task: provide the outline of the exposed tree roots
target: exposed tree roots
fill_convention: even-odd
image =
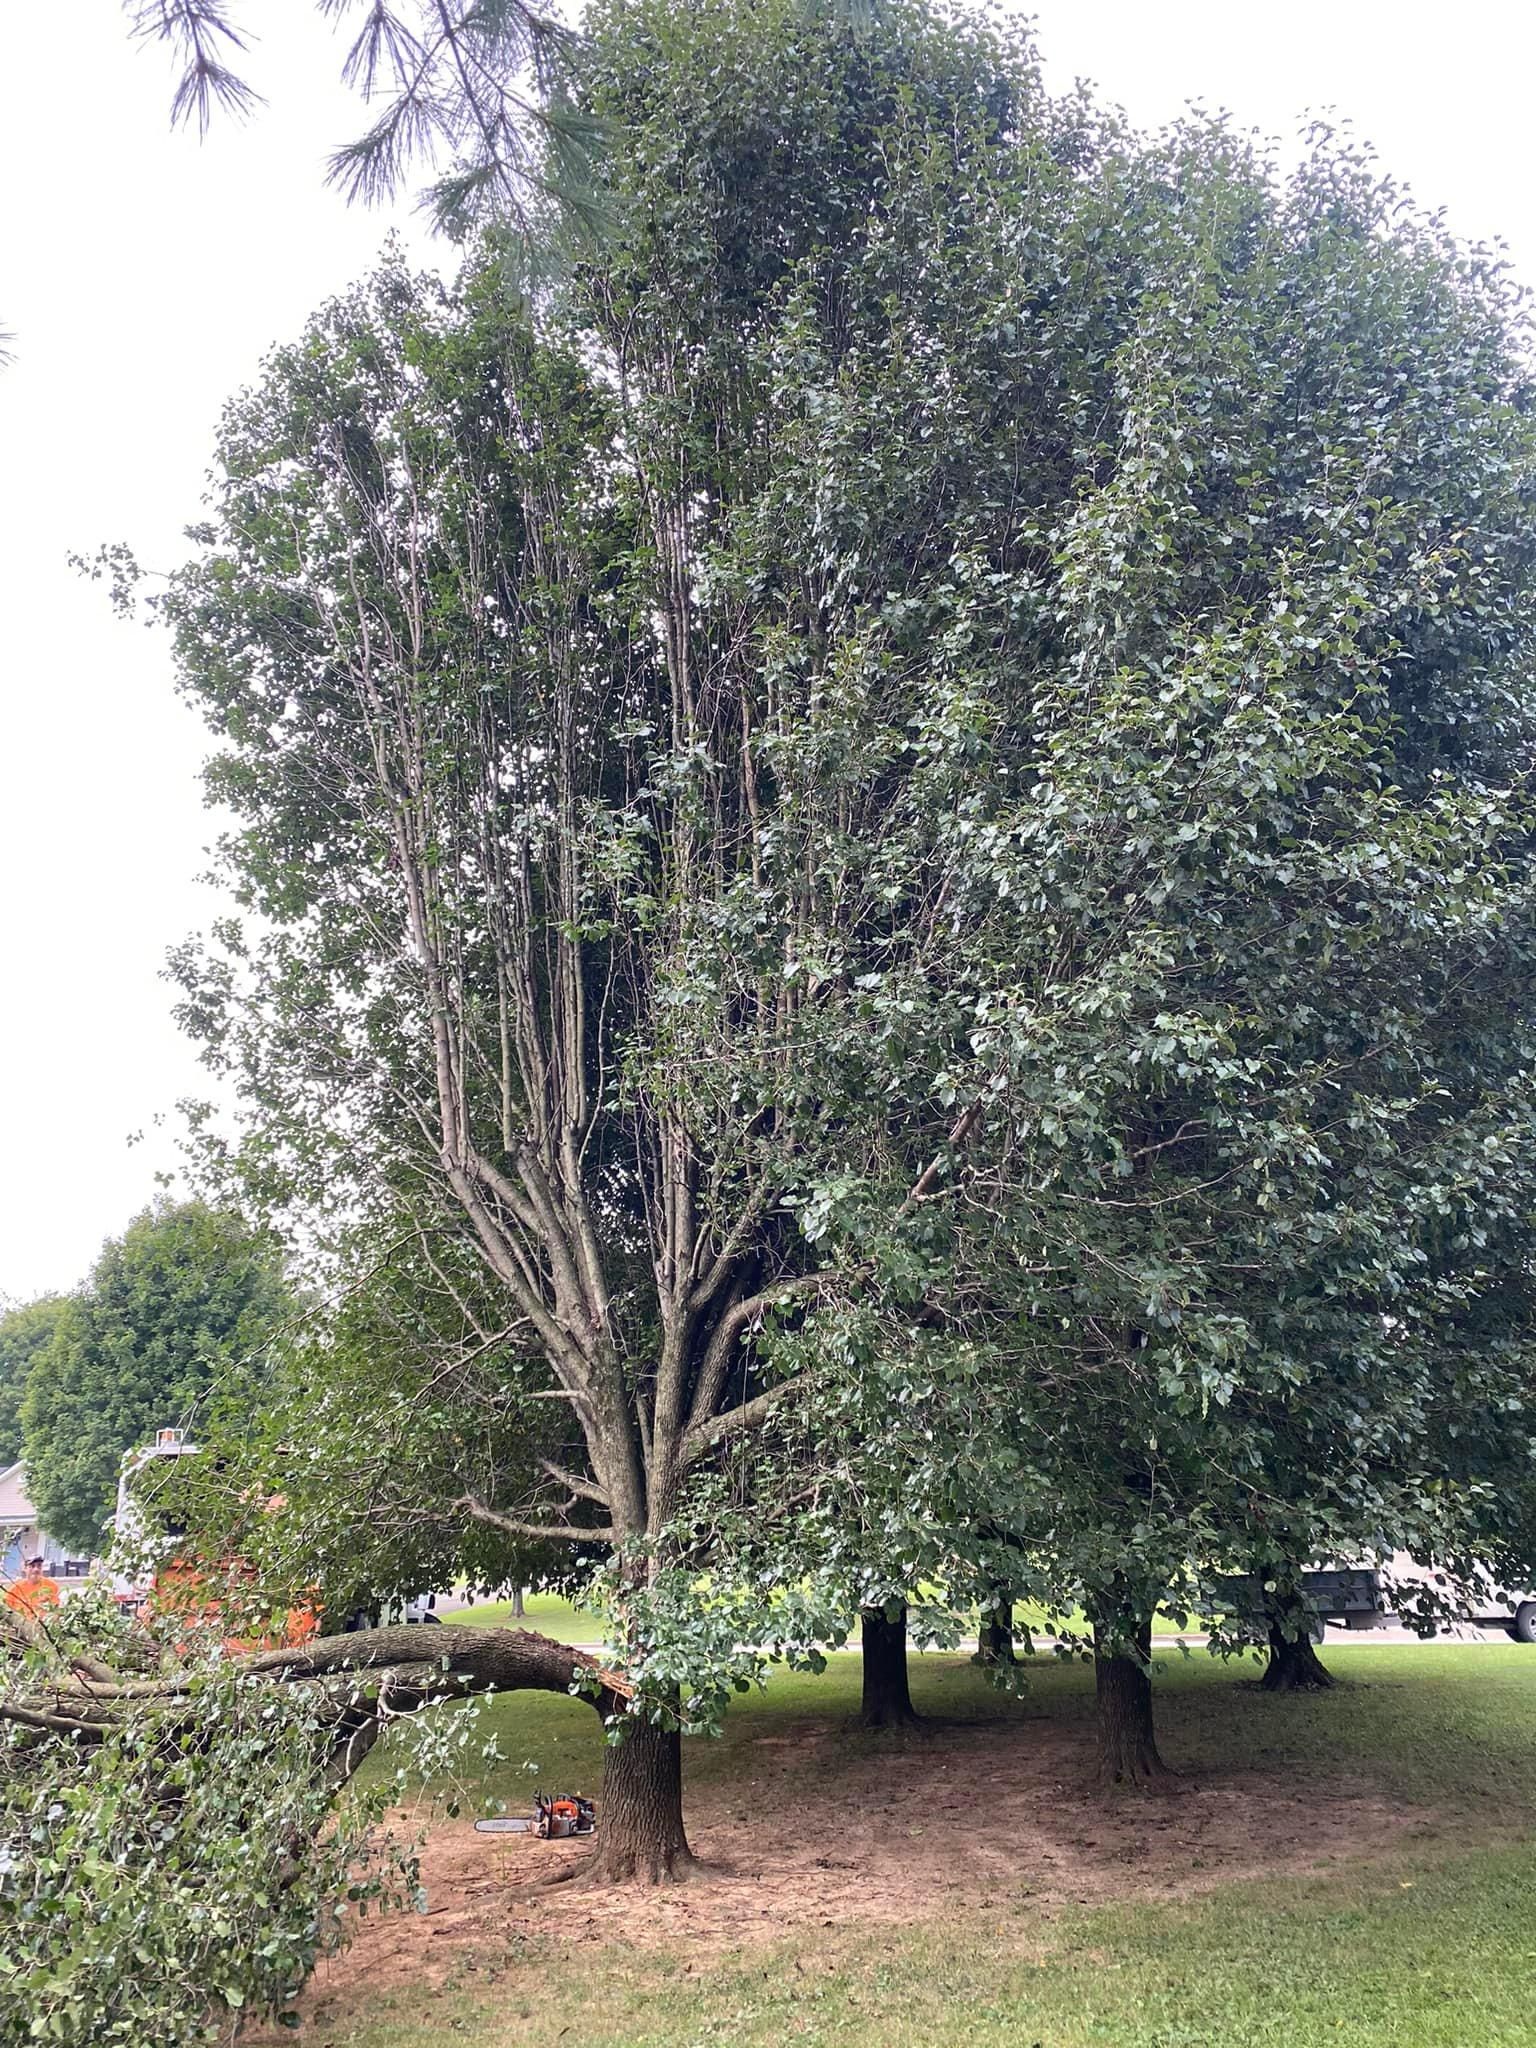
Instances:
[[[1269,1663],[1259,1683],[1260,1689],[1271,1692],[1315,1691],[1333,1688],[1335,1680],[1318,1656],[1313,1643],[1307,1635],[1289,1636],[1272,1627],[1269,1633]]]

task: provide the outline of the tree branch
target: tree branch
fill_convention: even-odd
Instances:
[[[818,1292],[827,1284],[830,1275],[821,1273],[791,1277],[768,1285],[725,1311],[712,1333],[696,1387],[683,1440],[685,1446],[695,1431],[706,1423],[720,1399],[732,1349],[740,1332],[778,1303]]]
[[[981,1117],[984,1102],[978,1098],[957,1119],[949,1133],[945,1152],[935,1156],[919,1177],[897,1211],[898,1218],[905,1217],[931,1193],[950,1155],[963,1145]]]
[[[540,1469],[565,1487],[576,1496],[590,1500],[604,1507],[610,1506],[609,1495],[601,1486],[574,1473],[546,1458],[540,1457],[536,1461]]]
[[[781,1382],[737,1407],[690,1427],[684,1438],[682,1460],[685,1467],[695,1462],[727,1437],[760,1427],[787,1395],[799,1388],[803,1382],[797,1378]]]
[[[457,1503],[475,1520],[508,1534],[535,1540],[550,1540],[596,1544],[615,1544],[618,1539],[617,1532],[610,1524],[594,1528],[582,1528],[569,1525],[538,1524],[507,1516],[489,1507],[474,1496],[466,1493]]]

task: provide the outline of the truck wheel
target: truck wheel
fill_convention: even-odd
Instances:
[[[1520,1603],[1516,1610],[1511,1633],[1517,1641],[1526,1644],[1536,1644],[1536,1601],[1525,1601]]]

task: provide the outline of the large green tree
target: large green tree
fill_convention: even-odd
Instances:
[[[1036,87],[981,30],[894,8],[864,45],[816,9],[613,8],[591,22],[582,102],[620,138],[604,160],[617,227],[609,261],[569,283],[533,325],[507,309],[496,264],[448,295],[392,271],[321,321],[228,416],[204,556],[170,598],[186,683],[226,742],[212,785],[241,821],[225,848],[232,880],[260,922],[182,960],[190,1021],[239,1075],[253,1130],[243,1161],[251,1187],[345,1221],[406,1207],[426,1233],[450,1231],[496,1283],[495,1335],[509,1402],[561,1402],[560,1452],[487,1499],[463,1470],[438,1506],[511,1537],[613,1550],[622,1611],[636,1617],[668,1569],[668,1528],[687,1475],[764,1419],[778,1396],[752,1370],[756,1332],[824,1284],[796,1207],[802,1122],[824,1114],[796,1085],[796,1046],[809,1010],[859,1004],[851,976],[819,971],[826,946],[886,943],[866,892],[838,883],[839,849],[879,843],[897,787],[920,765],[874,665],[828,642],[813,582],[779,580],[803,515],[771,498],[774,375],[798,276],[820,276],[835,322],[854,253],[887,232],[879,197],[892,175],[943,188],[971,152],[1001,152]],[[655,1706],[609,1757],[601,1870],[666,1877],[685,1865],[675,1725],[687,1652],[667,1650]],[[843,709],[855,697],[881,711],[865,745],[848,745]],[[916,902],[906,943],[935,945],[940,904]],[[755,588],[759,509],[774,533],[772,578]],[[878,323],[884,284],[869,272],[860,315]],[[733,1062],[753,1068],[747,1092],[715,1085]],[[658,1648],[637,1620],[633,1664]]]
[[[1254,1541],[1279,1500],[1306,1538],[1359,1534],[1427,1498],[1432,1468],[1378,1452],[1425,1445],[1446,1346],[1506,1264],[1521,1211],[1527,1110],[1525,821],[1506,787],[1523,760],[1529,452],[1514,310],[1497,271],[1406,214],[1363,164],[1327,143],[1289,186],[1217,124],[1147,143],[1075,100],[1059,107],[979,29],[893,6],[855,43],[822,10],[612,6],[592,16],[581,93],[617,138],[602,163],[617,228],[603,263],[513,316],[493,265],[446,294],[392,271],[322,320],[229,415],[205,550],[171,597],[187,684],[226,742],[213,785],[240,819],[226,858],[258,923],[182,960],[190,1021],[239,1075],[253,1126],[242,1167],[273,1201],[450,1231],[502,1292],[494,1336],[510,1396],[568,1416],[560,1451],[495,1498],[445,1475],[443,1509],[514,1538],[612,1548],[635,1661],[681,1683],[704,1646],[646,1634],[674,1558],[684,1580],[734,1508],[721,1463],[776,1413],[796,1419],[844,1598],[915,1584],[933,1562],[995,1588],[1021,1563],[1048,1593],[1086,1598],[1100,1630],[1110,1776],[1151,1754],[1136,1649],[1158,1594]],[[611,1761],[602,1870],[667,1876],[686,1863],[673,1730],[641,1721]],[[820,1302],[815,1336],[770,1380],[762,1340]],[[1281,1424],[1308,1399],[1320,1423],[1311,1442]]]
[[[28,1376],[36,1354],[49,1342],[65,1305],[64,1297],[44,1297],[12,1309],[0,1319],[0,1468],[14,1462],[22,1452],[21,1410]]]
[[[954,707],[947,731],[922,736],[941,787],[911,838],[911,862],[949,909],[943,955],[902,959],[865,981],[866,1082],[849,1095],[851,1045],[832,1012],[802,1050],[805,1085],[890,1105],[885,1123],[830,1118],[817,1229],[886,1284],[822,1310],[804,1344],[825,1369],[842,1358],[846,1399],[808,1427],[792,1494],[828,1463],[800,1561],[847,1552],[850,1509],[909,1575],[1086,1603],[1100,1638],[1106,1777],[1154,1773],[1144,1632],[1160,1597],[1200,1601],[1207,1571],[1237,1561],[1278,1583],[1318,1552],[1466,1552],[1503,1526],[1478,1462],[1528,1434],[1534,1371],[1523,1275],[1533,1190],[1532,889],[1529,806],[1533,446],[1520,302],[1496,264],[1410,212],[1364,161],[1327,139],[1289,182],[1220,128],[1196,123],[1155,144],[1112,136],[1057,203],[1002,215],[998,291],[980,334],[1011,333],[1024,375],[1067,322],[1083,337],[1049,411],[1019,421],[1019,488],[967,531],[949,583],[911,596],[925,671]],[[856,577],[883,481],[910,475],[864,381],[805,351],[793,363],[823,543],[831,505],[843,521],[838,561]],[[919,359],[945,417],[966,422],[971,353],[919,296],[903,303],[884,362]],[[899,660],[888,598],[870,635]],[[978,266],[955,236],[933,263]]]
[[[810,1641],[827,1616],[914,1593],[953,1618],[1002,1587],[1088,1608],[1096,1632],[1106,1779],[1157,1773],[1143,1645],[1156,1599],[1202,1600],[1222,1565],[1282,1574],[1311,1549],[1409,1539],[1431,1555],[1495,1530],[1518,1561],[1521,1520],[1487,1513],[1531,1410],[1524,1258],[1531,1189],[1529,758],[1530,404],[1517,311],[1502,280],[1330,143],[1287,182],[1217,124],[1147,142],[1075,101],[1056,107],[981,32],[894,7],[854,46],[815,8],[612,6],[594,21],[585,103],[611,123],[612,260],[513,313],[493,262],[447,292],[391,269],[318,322],[229,413],[203,552],[170,598],[188,688],[221,736],[213,786],[236,816],[225,857],[249,916],[180,960],[189,1020],[240,1081],[249,1123],[233,1166],[246,1188],[339,1250],[371,1244],[385,1282],[317,1324],[286,1455],[332,1461],[339,1480],[292,1489],[300,1529],[367,1488],[402,1534],[401,1570],[486,1543],[606,1553],[631,1672],[582,1679],[615,1724],[599,1873],[661,1877],[687,1868],[674,1727],[742,1638]],[[477,1689],[572,1683],[569,1652],[466,1629],[444,1668],[404,1629],[256,1658],[250,1679],[319,1684],[323,1768],[344,1772],[390,1711]],[[92,1660],[71,1674],[15,1624],[37,1666],[0,1711],[32,1730],[43,1700],[77,1743],[108,1744],[126,1703],[179,1771],[194,1725],[185,1666],[120,1686]],[[155,1850],[134,1845],[135,1896],[155,1890]]]
[[[21,1413],[29,1492],[48,1530],[86,1555],[104,1549],[103,1526],[114,1509],[121,1458],[162,1427],[190,1421],[221,1368],[257,1355],[290,1305],[274,1241],[200,1202],[160,1203],[136,1217],[120,1239],[108,1242],[85,1285],[58,1309],[48,1341],[34,1354]]]

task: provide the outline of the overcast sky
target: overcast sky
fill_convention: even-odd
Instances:
[[[367,268],[390,222],[343,206],[322,185],[322,155],[357,128],[355,108],[335,83],[340,48],[310,0],[246,0],[243,15],[264,34],[249,67],[270,104],[264,116],[198,140],[168,131],[169,72],[161,53],[128,44],[119,0],[9,0],[0,11],[0,323],[17,331],[17,362],[0,376],[0,1295],[16,1300],[74,1284],[176,1161],[174,1103],[201,1083],[194,1056],[175,1031],[160,970],[167,948],[208,919],[211,899],[195,884],[209,832],[195,780],[205,735],[173,694],[167,649],[152,634],[115,622],[102,595],[67,569],[67,553],[125,538],[148,566],[172,566],[197,503],[220,405],[319,301]],[[1043,0],[1036,18],[1052,87],[1086,76],[1148,126],[1196,99],[1285,137],[1308,111],[1335,108],[1376,144],[1383,162],[1466,235],[1507,240],[1520,275],[1536,282],[1536,199],[1528,159],[1536,13],[1525,0],[1475,0],[1452,12],[1396,1]]]

